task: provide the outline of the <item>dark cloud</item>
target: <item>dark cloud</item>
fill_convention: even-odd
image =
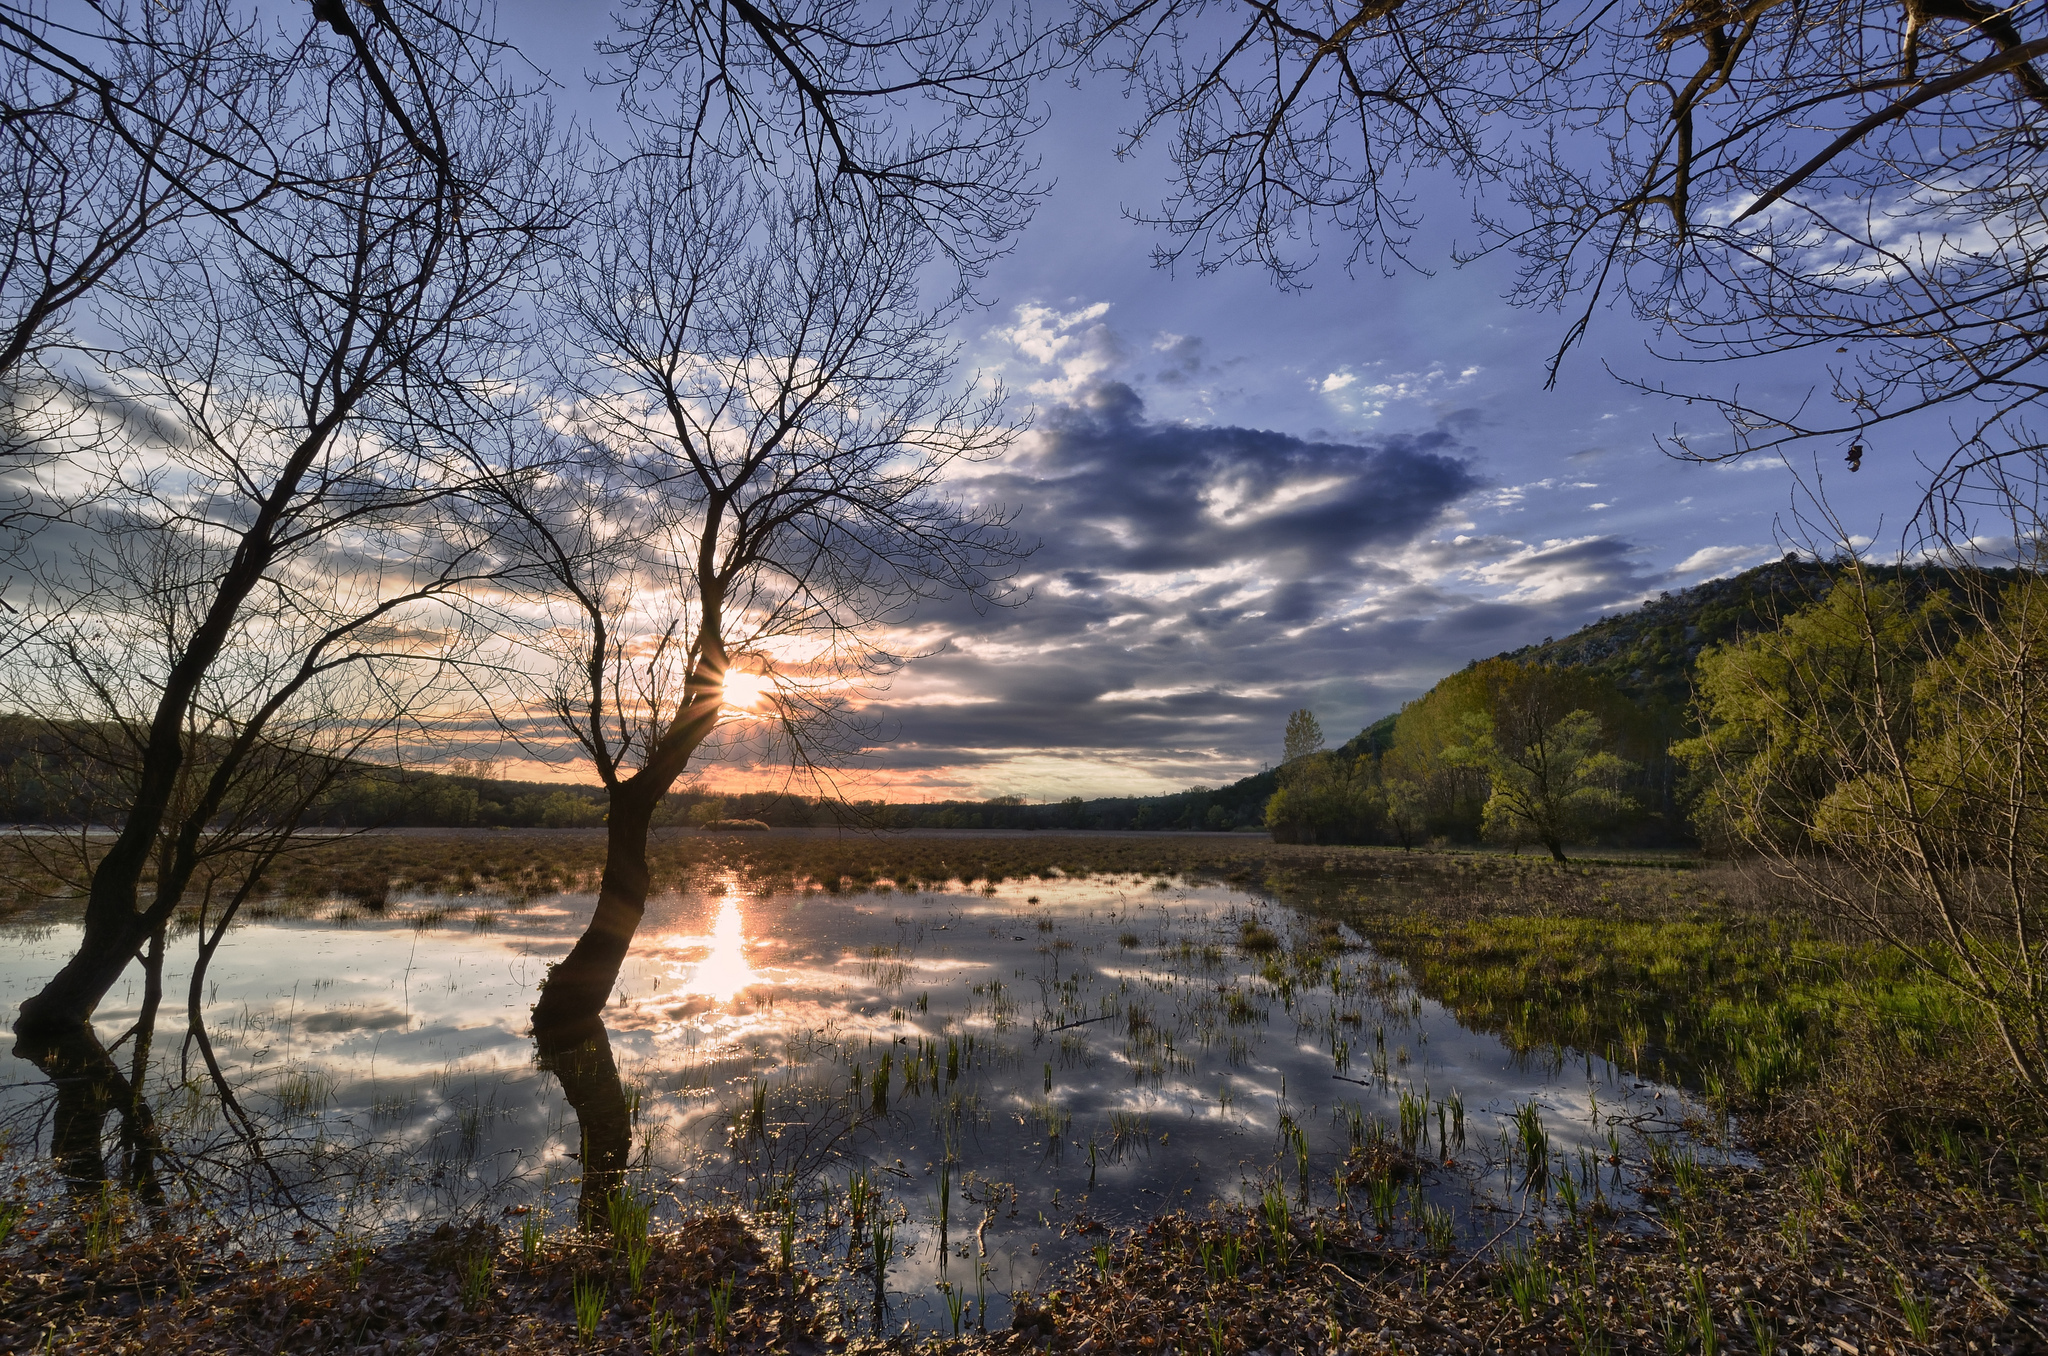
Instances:
[[[1186,386],[1214,369],[1208,361],[1204,341],[1198,336],[1176,337],[1160,348],[1163,365],[1156,378],[1160,384],[1171,387]]]
[[[1309,441],[1283,433],[1232,427],[1146,422],[1141,399],[1126,384],[1108,383],[1092,389],[1079,405],[1058,407],[1044,421],[1035,452],[994,484],[997,492],[1028,508],[1066,569],[1158,573],[1254,562],[1293,575],[1344,570],[1373,547],[1410,541],[1445,508],[1478,484],[1452,433],[1442,430],[1355,443]]]

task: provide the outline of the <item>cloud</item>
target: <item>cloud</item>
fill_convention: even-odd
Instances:
[[[1700,575],[1702,580],[1719,577],[1775,554],[1777,549],[1768,545],[1752,546],[1727,545],[1707,547],[1697,550],[1673,567],[1672,574],[1676,576]]]
[[[1444,509],[1479,485],[1454,436],[1443,430],[1380,437],[1363,443],[1313,442],[1275,431],[1146,421],[1142,401],[1128,385],[1112,382],[1089,387],[1077,402],[1051,410],[1025,452],[1007,471],[983,479],[979,490],[1023,509],[1029,522],[1047,534],[1048,554],[1067,579],[1212,572],[1211,602],[1226,596],[1225,581],[1258,582],[1261,597],[1286,589],[1342,588],[1344,580],[1378,547],[1411,540],[1429,529]]]
[[[1648,576],[1641,566],[1642,548],[1612,536],[1589,536],[1571,539],[1549,540],[1537,546],[1523,546],[1501,558],[1483,563],[1471,571],[1472,577],[1503,588],[1496,600],[1509,603],[1554,603],[1614,594],[1616,603],[1637,601],[1649,585],[1663,576]]]
[[[1411,654],[1419,614],[1443,607],[1444,597],[1417,583],[1407,561],[1456,504],[1480,487],[1470,449],[1445,428],[1346,440],[1148,418],[1143,400],[1124,383],[1097,382],[1041,416],[1038,432],[1004,465],[970,483],[975,497],[1004,504],[1041,544],[1028,566],[1034,597],[1026,607],[985,618],[942,607],[924,614],[916,648],[928,653],[868,708],[896,737],[871,752],[870,772],[893,785],[1019,790],[1032,795],[1166,790],[1233,780],[1275,757],[1287,711],[1310,704],[1338,728],[1435,680],[1434,659]],[[979,705],[935,704],[926,695],[973,692],[990,698]]]
[[[1214,370],[1214,365],[1208,358],[1205,341],[1197,336],[1162,334],[1153,342],[1153,350],[1162,356],[1162,366],[1156,376],[1158,383],[1171,387],[1189,386]]]
[[[979,615],[963,602],[934,602],[892,648],[921,655],[863,707],[882,734],[855,776],[878,795],[1147,794],[1230,782],[1276,760],[1288,712],[1307,706],[1338,740],[1399,707],[1466,663],[1571,630],[1680,582],[1649,548],[1618,534],[1571,532],[1561,512],[1584,513],[1585,479],[1521,471],[1509,485],[1487,484],[1477,468],[1485,456],[1520,462],[1517,450],[1478,445],[1483,429],[1456,417],[1407,432],[1301,434],[1154,417],[1131,384],[1104,379],[1076,382],[1010,456],[958,485],[963,496],[1007,509],[1036,550],[1024,567],[1029,604]],[[1047,314],[1027,338],[1053,359],[1087,365],[1086,327],[1101,322],[1088,309]],[[1208,363],[1198,344],[1170,335],[1152,348],[1183,372]],[[1535,538],[1502,530],[1508,523],[1529,524],[1538,505],[1566,532]]]
[[[1120,334],[1100,320],[1111,308],[1105,301],[1065,311],[1038,303],[1017,306],[1013,325],[992,329],[991,336],[1040,368],[1040,375],[1023,383],[1023,388],[1033,394],[1067,399],[1125,364],[1132,354]],[[1180,361],[1184,369],[1188,355],[1183,354]]]

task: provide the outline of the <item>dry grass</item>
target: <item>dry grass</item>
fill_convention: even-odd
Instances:
[[[646,1352],[657,1320],[676,1324],[668,1351],[711,1350],[715,1286],[732,1282],[726,1349],[736,1353],[820,1349],[834,1333],[813,1305],[814,1285],[800,1276],[793,1296],[757,1238],[732,1215],[708,1215],[676,1231],[649,1235],[650,1253],[637,1293],[630,1293],[626,1261],[606,1240],[581,1233],[554,1238],[529,1262],[513,1236],[494,1228],[442,1228],[371,1251],[338,1246],[312,1265],[220,1256],[203,1238],[184,1235],[145,1238],[95,1259],[69,1234],[48,1235],[0,1260],[0,1350],[88,1353],[247,1353],[359,1351]],[[579,1282],[601,1297],[602,1315],[586,1337],[579,1332],[574,1295]]]

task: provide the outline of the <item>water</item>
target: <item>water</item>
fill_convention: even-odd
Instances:
[[[1278,901],[1213,884],[1093,878],[914,893],[755,893],[729,875],[653,901],[604,1023],[581,1051],[537,1053],[527,1011],[549,962],[565,953],[589,911],[589,897],[403,902],[382,919],[330,904],[319,918],[255,921],[228,934],[199,993],[206,1034],[244,1115],[222,1116],[183,1020],[193,938],[174,939],[147,1094],[175,1162],[202,1178],[254,1134],[266,1148],[260,1172],[244,1157],[229,1219],[278,1239],[305,1214],[359,1232],[440,1217],[518,1212],[570,1228],[586,1178],[611,1163],[662,1212],[720,1202],[756,1213],[773,1249],[784,1217],[799,1263],[830,1272],[854,1249],[848,1183],[857,1172],[875,1189],[858,1245],[871,1255],[875,1222],[885,1223],[887,1320],[946,1327],[942,1283],[1006,1323],[1008,1291],[1038,1285],[1113,1229],[1174,1209],[1253,1201],[1276,1185],[1301,1207],[1335,1205],[1338,1167],[1360,1143],[1380,1162],[1423,1167],[1420,1190],[1380,1188],[1389,1231],[1399,1245],[1477,1247],[1602,1196],[1621,1205],[1630,1193],[1613,1151],[1640,1157],[1639,1131],[1674,1132],[1689,1114],[1682,1095],[1572,1050],[1519,1055],[1412,991],[1403,973],[1339,928]],[[14,928],[0,951],[0,1003],[11,1010],[71,953],[76,927]],[[7,1056],[0,1107],[18,1140],[50,1150],[51,1083],[31,1063]],[[98,1014],[101,1040],[112,1043],[136,1021],[142,982],[132,974]],[[871,1304],[872,1278],[840,1272],[842,1293]],[[1525,1143],[1540,1124],[1549,1172],[1533,1172]],[[1367,1184],[1352,1182],[1351,1208],[1371,1212]]]

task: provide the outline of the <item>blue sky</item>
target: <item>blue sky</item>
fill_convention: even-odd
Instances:
[[[1725,437],[1710,407],[1635,393],[1609,373],[1794,405],[1817,385],[1825,359],[1691,367],[1655,357],[1656,330],[1625,313],[1602,312],[1550,392],[1544,370],[1568,318],[1507,305],[1511,259],[1454,265],[1453,247],[1476,244],[1471,203],[1443,182],[1416,185],[1426,222],[1409,249],[1416,268],[1342,267],[1347,242],[1331,238],[1304,291],[1283,293],[1255,269],[1165,272],[1150,265],[1154,234],[1125,215],[1159,201],[1164,165],[1147,151],[1119,162],[1111,152],[1132,108],[1106,80],[1043,88],[1050,119],[1036,146],[1054,189],[1032,225],[983,280],[985,307],[959,326],[965,365],[1003,380],[1036,425],[1011,459],[963,482],[963,493],[1005,503],[1037,550],[1024,570],[1032,601],[988,616],[936,606],[902,640],[924,654],[869,704],[890,737],[850,772],[847,790],[896,798],[1146,793],[1225,783],[1277,759],[1286,712],[1309,706],[1335,740],[1392,711],[1465,662],[1566,632],[1645,597],[1744,568],[1782,552],[1796,488],[1792,468],[1774,457],[1723,467],[1670,458],[1656,440],[1680,432],[1706,450]],[[1892,542],[1918,500],[1919,455],[1940,456],[1940,428],[1927,427],[1917,448],[1888,433],[1852,478],[1833,447],[1796,455],[1793,465],[1811,486],[1819,469],[1833,507],[1852,533]],[[589,44],[558,11],[511,12],[507,31],[525,50],[555,53],[567,104],[602,123],[606,101],[585,91],[568,54]]]

